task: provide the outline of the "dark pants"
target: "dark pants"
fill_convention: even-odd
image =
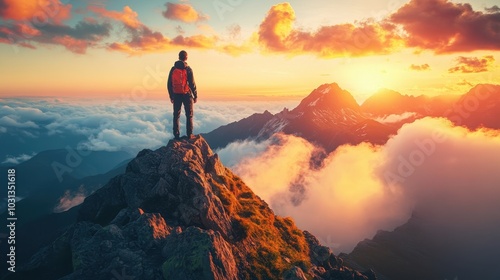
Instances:
[[[186,118],[186,133],[189,137],[193,132],[193,100],[190,94],[174,94],[173,113],[173,132],[174,136],[180,136],[179,127],[179,120],[181,112],[181,106],[184,105],[185,112]]]

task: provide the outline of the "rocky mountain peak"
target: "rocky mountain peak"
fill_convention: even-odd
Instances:
[[[298,111],[307,111],[313,109],[329,110],[334,111],[342,109],[350,109],[355,111],[359,111],[359,105],[353,97],[349,92],[340,88],[336,82],[331,84],[324,84],[319,87],[311,92],[307,97],[303,99],[299,105],[295,110]]]
[[[143,150],[129,164],[125,173],[112,179],[105,186],[86,198],[80,209],[78,221],[56,240],[33,256],[30,262],[6,279],[108,279],[119,276],[126,279],[342,279],[375,279],[373,273],[364,274],[343,266],[342,260],[334,255],[329,248],[322,246],[314,236],[297,228],[292,219],[279,217],[235,175],[221,163],[218,157],[200,135],[193,139],[171,140],[168,145],[155,150]]]
[[[377,92],[364,101],[360,108],[365,112],[375,115],[380,115],[382,116],[392,114],[401,114],[407,112],[420,112],[424,113],[426,107],[428,107],[429,99],[424,96],[414,96],[404,95],[396,91],[388,89],[382,89]]]

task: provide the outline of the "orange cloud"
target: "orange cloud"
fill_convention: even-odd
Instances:
[[[52,41],[53,41],[53,43],[59,44],[63,46],[67,49],[75,53],[81,54],[85,53],[88,46],[89,46],[89,42],[85,40],[77,39],[74,38],[67,35],[60,37],[54,37]]]
[[[48,23],[38,26],[25,23],[9,23],[5,25],[0,25],[0,43],[11,44],[34,49],[33,43],[44,44],[61,45],[73,53],[84,54],[88,47],[94,46],[104,38],[109,36],[111,27],[108,23],[101,24],[94,22],[82,21],[77,23],[74,27],[60,24]]]
[[[133,11],[128,5],[123,8],[123,12],[106,10],[104,7],[98,6],[90,6],[87,8],[93,12],[102,16],[120,21],[126,25],[127,27],[134,28],[138,28],[141,24],[142,23],[138,20],[138,16],[137,12]]]
[[[495,60],[493,56],[483,56],[482,58],[474,57],[465,57],[461,56],[456,59],[457,63],[457,66],[453,67],[448,70],[449,73],[461,72],[462,73],[475,73],[484,72],[488,71],[489,67],[492,66]]]
[[[473,10],[470,4],[461,4],[449,2],[448,0],[412,0],[390,16],[390,21],[396,24],[400,24],[409,35],[405,38],[407,46],[432,50],[437,53],[447,53],[478,50],[498,50],[500,45],[500,12],[496,9],[490,9],[488,13],[479,12]]]
[[[419,65],[412,64],[410,67],[411,70],[420,71],[430,70],[430,68],[429,64],[425,64]]]
[[[293,9],[289,3],[284,3],[273,6],[261,24],[258,32],[259,36],[259,41],[267,47],[268,49],[276,51],[281,51],[287,49],[285,42],[290,35],[293,29],[293,24],[295,20],[295,13]]]
[[[64,19],[69,18],[71,5],[63,5],[57,0],[24,1],[0,0],[0,17],[20,22],[7,22],[0,25],[0,43],[11,44],[29,48],[36,48],[33,43],[59,45],[63,46],[69,51],[83,55],[89,47],[99,47],[104,38],[109,37],[112,26],[108,22],[100,23],[95,19],[87,17],[73,27],[60,23]],[[130,35],[130,39],[123,42],[115,42],[107,45],[108,49],[127,53],[131,55],[138,55],[146,53],[159,52],[183,46],[195,48],[215,48],[218,40],[216,36],[195,35],[191,36],[178,36],[172,39],[166,37],[160,32],[154,31],[139,21],[137,12],[126,5],[122,11],[107,10],[104,6],[88,6],[89,10],[98,15],[121,22],[126,27],[125,31]],[[40,16],[40,11],[46,12],[53,11],[52,18],[40,25],[36,20],[30,21],[34,15]],[[182,16],[188,21],[190,12],[176,13],[177,16]],[[199,15],[198,20],[205,18]],[[205,29],[210,28],[205,25]]]
[[[253,47],[248,44],[237,45],[231,44],[227,44],[229,45],[225,45],[219,48],[220,51],[233,56],[237,56],[248,53],[252,52],[253,48]]]
[[[172,44],[183,46],[201,48],[213,48],[217,42],[217,38],[213,36],[212,37],[208,37],[203,35],[196,35],[188,37],[185,37],[180,35],[176,37],[172,40]]]
[[[129,32],[133,39],[120,43],[116,42],[109,45],[107,49],[111,50],[124,52],[133,55],[141,55],[147,53],[161,52],[182,46],[194,48],[214,48],[218,39],[215,36],[209,37],[202,35],[196,35],[187,37],[180,35],[172,39],[165,37],[162,33],[154,31],[142,24],[138,29],[130,29]]]
[[[324,57],[357,56],[388,53],[400,47],[401,43],[401,39],[396,30],[396,26],[387,22],[382,22],[378,23],[369,21],[362,22],[358,24],[344,24],[320,27],[316,32],[310,32],[294,29],[293,24],[295,21],[295,12],[289,3],[282,3],[272,7],[259,27],[258,36],[258,41],[265,50],[277,52],[306,53],[312,53]]]
[[[62,23],[71,17],[71,13],[72,5],[60,3],[60,0],[28,0],[24,1],[8,0],[0,0],[0,17],[9,21],[0,25],[0,43],[11,44],[34,49],[37,44],[47,44],[64,46],[68,50],[75,53],[81,54],[85,53],[88,47],[94,46],[104,38],[110,35],[111,26],[107,23],[99,23],[94,20],[88,20],[80,21],[73,27]]]
[[[121,43],[116,42],[109,45],[108,48],[110,50],[114,50],[124,52],[133,55],[144,54],[142,53],[158,52],[168,50],[171,44],[171,40],[165,37],[164,37],[162,33],[153,31],[146,26],[142,25],[137,29],[133,29],[129,31],[132,35],[132,39]]]
[[[114,42],[108,45],[106,49],[113,51],[118,51],[126,53],[130,55],[140,55],[150,53],[161,52],[182,46],[197,48],[213,48],[217,42],[217,38],[213,36],[196,35],[192,36],[178,36],[172,39],[165,36],[160,32],[153,30],[139,21],[137,17],[139,15],[128,6],[124,7],[123,12],[106,10],[104,7],[91,6],[89,9],[102,16],[122,22],[126,28],[126,32],[130,35],[130,39],[123,42]]]
[[[191,5],[187,4],[176,4],[168,2],[164,5],[166,6],[166,10],[162,12],[163,16],[168,19],[180,21],[188,23],[192,23],[202,21],[208,19],[208,16],[201,14],[194,9]]]
[[[71,12],[72,4],[63,4],[58,0],[25,0],[21,1],[17,0],[0,0],[0,18],[21,21],[23,20],[32,21],[36,23],[41,22],[50,22],[59,23],[71,17]]]

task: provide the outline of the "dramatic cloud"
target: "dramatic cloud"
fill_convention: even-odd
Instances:
[[[293,29],[293,24],[295,20],[295,13],[293,9],[289,3],[284,3],[273,6],[261,24],[259,30],[259,39],[261,43],[262,43],[271,50],[278,51],[286,49],[286,47],[284,44],[285,39],[289,36]]]
[[[425,118],[403,126],[398,133],[382,147],[364,143],[356,146],[341,146],[326,158],[320,168],[311,166],[310,160],[318,150],[300,137],[279,135],[278,141],[261,154],[243,160],[233,168],[253,190],[270,204],[277,214],[293,217],[301,228],[310,230],[325,244],[332,247],[337,251],[348,252],[361,240],[372,237],[380,229],[389,230],[404,223],[414,211],[438,226],[443,225],[442,230],[450,230],[450,238],[453,234],[452,227],[462,228],[478,239],[482,232],[500,223],[500,206],[497,199],[500,195],[500,174],[495,170],[500,164],[500,131],[482,130],[471,132],[462,127],[454,127],[448,120]]]
[[[137,12],[133,11],[128,5],[123,8],[123,12],[115,11],[110,11],[101,6],[89,6],[88,8],[95,13],[107,18],[109,18],[117,20],[121,22],[130,28],[137,28],[143,24],[138,20],[138,16]]]
[[[0,25],[0,43],[15,44],[24,47],[35,48],[33,43],[63,45],[67,50],[80,54],[84,54],[88,48],[97,46],[102,40],[110,35],[111,25],[107,23],[100,23],[85,21],[80,21],[73,27],[66,25],[48,23],[38,26],[30,24],[18,23],[4,25]]]
[[[124,25],[128,39],[122,42],[114,42],[107,45],[108,50],[124,52],[130,55],[140,55],[150,53],[164,52],[175,48],[182,47],[199,48],[206,49],[215,48],[216,44],[218,40],[216,36],[195,35],[191,36],[186,36],[180,35],[172,39],[165,36],[161,32],[155,31],[139,21],[137,12],[133,11],[129,6],[125,6],[122,12],[118,11],[111,11],[99,6],[91,6],[88,8],[95,13],[107,18],[120,22]]]
[[[409,217],[409,210],[397,203],[401,195],[385,188],[381,182],[374,176],[374,167],[380,164],[379,149],[368,144],[363,144],[355,147],[347,146],[341,147],[327,158],[323,166],[319,169],[311,168],[310,161],[314,154],[318,152],[314,146],[305,140],[292,136],[278,135],[278,145],[272,145],[265,153],[253,158],[246,159],[234,168],[235,172],[262,198],[267,201],[278,215],[291,216],[301,228],[313,232],[323,244],[333,247],[337,251],[348,252],[359,241],[372,236],[380,229],[393,227],[402,223]]]
[[[448,240],[462,240],[458,244],[462,244],[467,248],[473,247],[475,251],[487,256],[493,245],[498,243],[497,237],[500,232],[500,205],[498,201],[500,194],[500,175],[498,171],[500,164],[500,130],[480,130],[472,132],[463,127],[453,127],[449,121],[430,119],[425,119],[402,128],[398,136],[388,142],[384,155],[387,160],[378,170],[378,175],[383,176],[387,184],[404,192],[405,202],[414,205],[416,213],[438,234]],[[475,240],[482,240],[479,244]]]
[[[108,47],[108,49],[127,53],[131,55],[138,55],[146,53],[159,52],[167,50],[171,48],[171,40],[168,38],[163,36],[162,32],[157,32],[152,30],[148,27],[142,24],[139,28],[135,29],[128,29],[131,39],[121,43],[117,42],[111,43]]]
[[[108,46],[108,49],[118,51],[124,52],[131,55],[140,55],[148,53],[162,52],[168,50],[180,47],[201,48],[205,49],[214,48],[218,39],[214,36],[196,35],[187,37],[180,35],[172,39],[164,36],[161,32],[157,32],[142,24],[138,29],[128,29],[131,39],[121,43],[117,42],[113,43]]]
[[[400,24],[407,33],[406,40],[406,44],[410,47],[432,50],[436,53],[448,53],[481,50],[498,50],[500,39],[500,11],[491,8],[487,13],[472,10],[471,4],[466,4],[454,3],[447,0],[412,0],[390,16],[390,21],[396,24]]]
[[[295,26],[296,15],[291,5],[286,2],[272,6],[254,33],[247,38],[240,39],[241,27],[237,25],[229,26],[228,36],[217,34],[211,26],[198,24],[198,33],[186,34],[181,26],[176,27],[178,37],[167,36],[165,32],[146,25],[139,20],[138,13],[129,6],[125,6],[120,10],[108,10],[105,5],[91,4],[87,10],[80,9],[78,13],[85,18],[78,23],[69,25],[68,21],[72,16],[72,5],[63,3],[59,0],[29,0],[25,1],[7,0],[0,0],[0,17],[5,20],[0,26],[0,43],[11,44],[21,47],[35,49],[41,44],[61,45],[71,52],[83,54],[90,48],[106,48],[112,51],[118,51],[133,55],[163,52],[184,47],[216,50],[231,55],[237,55],[259,51],[282,53],[289,55],[312,54],[321,57],[332,58],[349,56],[354,57],[392,53],[407,47],[433,51],[438,54],[479,50],[499,50],[500,32],[497,27],[500,23],[500,9],[496,6],[485,8],[484,12],[474,11],[470,5],[454,3],[447,0],[412,0],[383,20],[369,19],[348,23],[320,26],[312,31]],[[191,4],[166,2],[162,15],[166,18],[184,23],[198,23],[210,18],[195,9]],[[112,26],[108,23],[113,21],[123,24],[124,28],[118,29],[115,34],[111,34]],[[412,66],[412,70],[426,70],[425,64]]]
[[[0,17],[3,19],[7,19],[21,21],[30,21],[41,24],[51,21],[49,22],[59,23],[70,18],[72,5],[70,4],[64,4],[57,0],[25,0],[21,1],[13,0],[0,0]]]
[[[27,48],[35,49],[37,44],[41,44],[62,45],[68,50],[75,53],[81,54],[85,53],[88,48],[97,46],[102,40],[110,35],[111,26],[106,23],[98,23],[91,20],[84,20],[77,23],[74,27],[62,23],[71,17],[72,4],[63,4],[58,0],[30,0],[26,1],[4,0],[0,0],[0,17],[9,21],[0,25],[0,43],[11,44]]]
[[[76,192],[72,193],[70,190],[66,190],[63,196],[59,199],[59,203],[55,206],[53,212],[58,213],[64,212],[72,208],[81,204],[85,199],[88,194],[86,193],[84,188],[78,188],[80,189]]]
[[[312,53],[324,57],[358,56],[374,54],[383,54],[388,53],[397,48],[399,48],[401,39],[397,34],[395,25],[385,22],[380,22],[366,21],[355,24],[344,24],[320,27],[316,32],[308,32],[294,28],[295,16],[295,12],[289,3],[282,3],[272,7],[263,21],[260,25],[258,33],[258,41],[265,50],[276,52],[283,52],[299,54],[304,53]]]
[[[187,4],[177,4],[168,2],[164,5],[166,6],[166,10],[162,12],[163,16],[168,19],[175,20],[188,23],[192,23],[202,21],[208,19],[208,16],[201,14],[194,9],[191,5]]]
[[[411,70],[419,71],[423,71],[430,70],[430,68],[429,64],[425,64],[419,65],[412,64],[410,67]]]
[[[493,56],[485,56],[481,58],[473,57],[465,57],[461,56],[456,59],[457,63],[457,66],[453,67],[448,70],[449,73],[461,72],[462,73],[475,73],[484,72],[488,71],[493,64],[495,60]]]
[[[69,51],[83,55],[90,48],[99,48],[106,47],[110,50],[124,52],[130,55],[139,55],[148,53],[161,52],[180,47],[184,47],[208,49],[217,48],[218,38],[214,35],[209,36],[201,35],[184,36],[180,35],[174,38],[168,38],[161,33],[152,29],[140,22],[137,12],[126,5],[122,11],[107,10],[104,6],[89,5],[88,9],[105,20],[99,23],[96,19],[88,17],[73,26],[62,24],[62,20],[69,18],[72,5],[62,5],[58,0],[28,1],[23,9],[17,6],[22,2],[5,0],[0,5],[0,11],[3,18],[18,20],[0,25],[0,43],[11,44],[27,48],[35,49],[38,44],[62,45]],[[112,26],[107,19],[123,24],[125,33],[128,37],[124,42],[112,42],[105,45],[103,40],[111,36]],[[192,16],[189,10],[185,10],[184,4],[172,4],[171,14],[189,21]],[[36,19],[41,14],[50,12],[51,13],[43,17],[43,23]],[[18,9],[24,10],[22,14],[12,13]],[[197,21],[207,18],[197,14]]]

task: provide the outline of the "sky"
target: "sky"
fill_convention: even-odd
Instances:
[[[131,99],[153,99],[166,97],[165,84],[166,76],[182,48],[190,53],[188,62],[193,68],[201,100],[273,100],[302,98],[322,84],[336,82],[361,102],[382,87],[413,95],[463,94],[477,83],[500,83],[499,53],[500,47],[500,9],[495,0],[477,0],[465,2],[444,0],[376,1],[263,1],[227,0],[201,1],[144,1],[0,0],[0,97],[38,96]]]

